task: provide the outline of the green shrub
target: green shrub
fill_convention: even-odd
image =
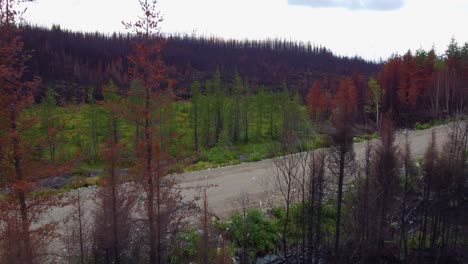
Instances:
[[[315,136],[309,144],[308,148],[312,150],[315,149],[326,148],[330,147],[330,142],[328,136],[324,134],[320,134],[316,136]]]
[[[196,259],[197,253],[198,244],[200,239],[198,233],[194,230],[184,231],[179,233],[175,245],[171,245],[172,253],[168,257],[168,263],[189,263],[191,260]]]
[[[429,123],[424,123],[422,124],[418,122],[416,122],[415,127],[416,130],[423,130],[431,128],[431,124]]]
[[[211,163],[220,164],[224,164],[232,162],[233,160],[237,160],[237,154],[227,148],[224,148],[216,146],[214,147],[203,151],[207,158],[207,161]]]
[[[241,145],[237,147],[238,152],[243,154],[247,156],[246,160],[244,161],[251,162],[257,161],[261,160],[275,156],[280,148],[280,143],[276,142],[266,142],[264,143],[255,143],[251,144]]]
[[[90,177],[85,179],[83,183],[82,187],[95,186],[99,185],[99,177],[97,176],[95,177]]]
[[[253,257],[259,251],[266,253],[273,252],[278,236],[278,228],[275,220],[267,218],[261,210],[257,209],[250,209],[247,214],[245,219],[239,212],[231,216],[227,221],[228,225],[227,229],[234,244],[239,248],[247,248],[249,256]]]
[[[249,154],[247,160],[248,162],[252,162],[259,161],[265,158],[265,153],[258,152],[254,152]]]

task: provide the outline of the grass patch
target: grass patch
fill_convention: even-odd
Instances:
[[[431,128],[432,125],[429,123],[422,123],[416,122],[415,127],[416,130],[423,130]]]
[[[45,196],[52,196],[62,194],[67,192],[71,189],[66,188],[63,188],[59,189],[43,189],[36,191],[35,191],[30,194],[31,196],[31,198],[37,198]]]
[[[219,164],[225,164],[238,159],[238,155],[232,150],[230,148],[224,147],[216,146],[207,150],[203,150],[202,152],[202,156],[206,157],[206,161],[210,163]]]
[[[251,162],[259,161],[265,159],[273,157],[277,154],[281,146],[279,142],[267,142],[263,143],[255,143],[240,145],[237,147],[237,151],[244,157],[242,161]]]
[[[308,145],[308,149],[311,150],[330,147],[330,142],[329,137],[325,134],[319,134],[313,138]]]
[[[371,133],[373,134],[365,134],[357,136],[353,138],[353,143],[360,143],[368,140],[372,140],[377,138],[380,136],[376,133]]]
[[[185,171],[189,172],[201,170],[209,168],[215,167],[216,165],[212,163],[204,161],[199,161],[195,163],[190,165],[185,168]]]
[[[435,126],[439,126],[447,123],[451,120],[447,119],[448,120],[440,119],[436,119],[428,122],[423,123],[417,122],[416,123],[414,128],[416,129],[414,130],[425,130]]]

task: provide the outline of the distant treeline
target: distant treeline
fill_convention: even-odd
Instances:
[[[227,40],[214,37],[197,37],[185,35],[166,35],[167,44],[163,51],[163,57],[170,70],[172,79],[176,80],[175,88],[178,95],[184,97],[188,95],[190,84],[195,80],[203,81],[210,78],[216,69],[220,70],[225,82],[231,82],[236,74],[243,76],[251,85],[279,86],[284,80],[289,87],[304,94],[314,81],[326,75],[337,78],[357,72],[367,75],[377,72],[379,65],[357,57],[339,57],[324,47],[308,43],[277,39],[263,41]],[[61,98],[69,101],[86,99],[88,92],[97,89],[96,97],[100,97],[99,88],[111,79],[120,87],[129,87],[127,56],[130,50],[131,34],[112,34],[72,32],[53,25],[51,29],[37,26],[23,25],[21,33],[27,51],[31,51],[31,58],[28,64],[31,73],[42,78],[42,92],[48,85],[54,87]]]

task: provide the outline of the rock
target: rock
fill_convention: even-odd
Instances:
[[[104,169],[96,169],[92,170],[89,170],[88,173],[88,177],[95,177],[100,174],[103,173]]]
[[[72,181],[72,180],[69,176],[68,178],[62,177],[51,177],[49,178],[42,179],[38,182],[37,186],[38,188],[55,189],[60,189],[64,187],[66,187],[64,186]]]

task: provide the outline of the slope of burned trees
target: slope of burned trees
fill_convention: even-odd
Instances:
[[[313,80],[327,74],[334,76],[350,75],[354,70],[369,75],[377,70],[377,64],[356,57],[352,58],[335,56],[332,52],[324,47],[310,44],[283,40],[251,41],[227,40],[214,37],[198,37],[179,35],[168,35],[164,37],[168,45],[162,52],[164,62],[170,67],[169,72],[176,81],[177,95],[188,96],[190,85],[194,80],[205,81],[219,68],[226,82],[232,80],[237,73],[246,78],[254,85],[276,85],[285,80],[290,86],[305,92],[305,88],[312,84]],[[123,34],[109,34],[72,32],[55,25],[50,29],[35,26],[23,25],[21,33],[26,49],[32,51],[32,59],[28,64],[33,73],[42,77],[44,85],[53,85],[61,96],[69,101],[73,98],[78,101],[88,93],[89,87],[99,88],[112,79],[118,86],[127,87],[129,83],[127,74],[129,67],[127,57],[131,50],[132,35]]]

